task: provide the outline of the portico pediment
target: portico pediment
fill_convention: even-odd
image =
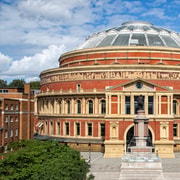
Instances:
[[[105,90],[108,91],[162,91],[169,92],[170,90],[170,92],[173,90],[169,87],[164,87],[159,85],[143,79],[139,78],[132,80],[122,84],[115,86],[110,87]]]

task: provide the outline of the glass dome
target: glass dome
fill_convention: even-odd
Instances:
[[[113,28],[100,32],[96,33],[91,36],[89,36],[86,40],[78,49],[93,48],[99,47],[116,46],[162,46],[169,47],[180,48],[180,34],[166,29],[161,27],[154,26],[154,25],[148,22],[140,21],[130,21],[122,24],[122,26]]]

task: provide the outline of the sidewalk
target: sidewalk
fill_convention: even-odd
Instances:
[[[97,152],[92,152],[90,153],[86,152],[82,152],[81,155],[88,161],[90,155],[90,159],[91,171],[94,176],[95,176],[95,180],[119,180],[120,170],[121,162],[121,158],[103,158],[103,153]],[[163,168],[164,176],[166,179],[167,180],[180,180],[180,153],[175,153],[175,158],[166,158],[162,159],[162,164]]]

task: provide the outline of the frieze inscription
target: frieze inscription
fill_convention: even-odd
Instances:
[[[106,72],[90,72],[74,73],[70,73],[55,75],[44,77],[41,80],[41,84],[56,82],[62,81],[66,81],[85,80],[96,80],[113,79],[133,79],[138,78],[149,79],[153,79],[172,80],[180,80],[180,72],[151,72],[133,71],[118,71],[120,72],[114,71],[110,71]]]

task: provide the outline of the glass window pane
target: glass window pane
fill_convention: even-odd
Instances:
[[[106,112],[106,102],[107,101],[103,100],[101,102],[101,114],[105,114]]]
[[[90,123],[86,124],[88,125],[88,136],[92,136],[92,124]]]
[[[148,114],[153,114],[153,108],[154,110],[153,103],[154,101],[153,96],[148,96]]]
[[[66,133],[66,135],[69,135],[69,123],[65,123]]]
[[[158,35],[151,34],[147,34],[147,37],[149,42],[149,46],[166,46],[164,44]]]
[[[125,96],[125,114],[130,114],[130,96]]]
[[[145,46],[147,45],[146,41],[145,36],[144,34],[133,34],[130,41],[130,45],[134,45]]]
[[[105,136],[105,124],[103,123],[100,124],[101,128],[101,136]]]
[[[76,135],[80,135],[80,123],[76,123]]]
[[[91,100],[89,100],[89,114],[93,114],[93,101]]]
[[[178,135],[178,126],[177,125],[179,124],[173,124],[173,136],[177,137]]]
[[[109,35],[103,39],[98,45],[97,47],[102,47],[111,46],[111,42],[112,42],[116,35]]]
[[[113,44],[113,46],[127,46],[129,42],[129,39],[130,35],[128,34],[120,34],[116,39]]]
[[[174,40],[170,37],[168,36],[162,35],[161,37],[163,38],[168,47],[178,47],[178,46]]]

